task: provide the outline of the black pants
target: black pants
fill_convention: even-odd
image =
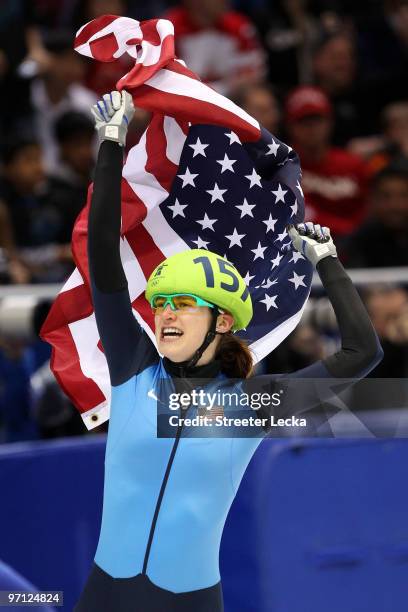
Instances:
[[[79,601],[74,609],[74,612],[218,612],[224,611],[222,596],[221,582],[208,588],[177,594],[154,585],[147,576],[140,574],[130,578],[113,578],[95,564],[94,565]]]

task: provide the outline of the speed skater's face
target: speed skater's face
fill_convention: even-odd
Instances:
[[[172,361],[178,363],[191,359],[196,351],[202,344],[211,324],[211,313],[209,307],[197,307],[194,312],[188,311],[172,310],[168,304],[161,313],[155,315],[155,334],[159,352]],[[217,335],[213,342],[207,348],[197,364],[201,365],[207,363],[213,359],[221,336]],[[229,331],[233,323],[233,317],[227,313],[218,316],[216,330],[222,333]]]
[[[177,363],[190,359],[203,341],[211,323],[211,316],[209,307],[203,307],[197,308],[195,312],[187,312],[173,311],[168,304],[161,313],[155,315],[155,333],[159,351],[166,357],[172,361]]]

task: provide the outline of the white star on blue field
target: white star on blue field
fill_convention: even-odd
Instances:
[[[300,184],[291,174],[291,149],[274,137],[256,154],[265,158],[275,168],[272,180],[263,180],[236,134],[218,126],[191,126],[170,196],[159,206],[167,222],[189,247],[209,250],[224,256],[236,266],[247,284],[254,305],[254,320],[241,335],[253,342],[281,324],[300,310],[309,294],[313,270],[311,264],[299,253],[293,250],[286,228],[287,224],[301,222],[304,218],[304,199]],[[225,276],[226,285],[232,280]]]

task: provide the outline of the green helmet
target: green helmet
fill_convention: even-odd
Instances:
[[[232,314],[234,318],[233,330],[236,331],[246,327],[253,316],[253,311],[251,297],[245,282],[234,266],[226,259],[210,251],[199,249],[193,249],[174,254],[157,266],[148,280],[145,296],[149,303],[156,294],[194,294],[207,301]]]

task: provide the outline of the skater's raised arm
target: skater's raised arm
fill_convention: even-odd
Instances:
[[[134,113],[134,108],[131,95],[125,91],[115,91],[105,95],[92,109],[95,118],[100,144],[97,162],[88,223],[88,256],[94,308],[98,329],[108,364],[112,385],[119,385],[144,368],[153,360],[158,358],[155,348],[134,317],[126,279],[120,255],[121,207],[121,189],[123,158],[123,149],[126,139],[128,125]]]

